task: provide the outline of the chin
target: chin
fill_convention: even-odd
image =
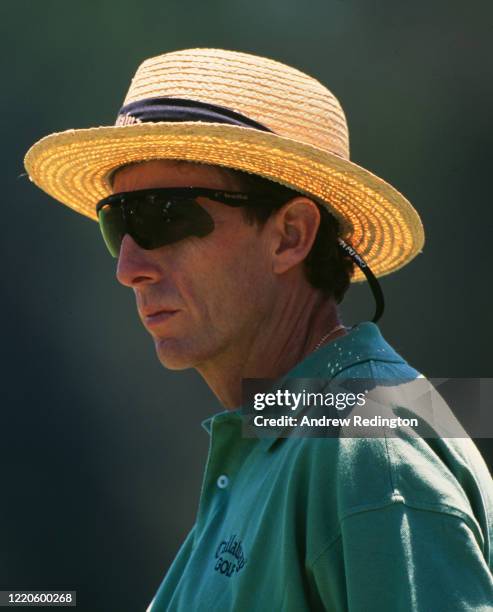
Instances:
[[[173,338],[155,339],[155,347],[158,358],[162,365],[167,369],[176,371],[194,368],[196,364],[200,362],[198,355],[189,347],[184,346],[185,343],[179,341]]]

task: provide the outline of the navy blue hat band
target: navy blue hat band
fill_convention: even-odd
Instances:
[[[199,121],[211,123],[220,123],[252,128],[267,132],[272,132],[269,128],[241,114],[227,108],[187,99],[156,97],[141,100],[124,105],[119,111],[116,123],[119,126],[137,123],[154,122],[176,122]]]

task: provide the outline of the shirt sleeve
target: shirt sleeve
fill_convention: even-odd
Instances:
[[[453,514],[413,508],[401,503],[393,503],[382,508],[353,513],[342,521],[340,535],[332,541],[312,564],[309,576],[313,593],[313,609],[322,610],[358,612],[421,612],[436,611],[459,612],[491,612],[493,608],[493,582],[491,573],[476,539],[466,520]]]

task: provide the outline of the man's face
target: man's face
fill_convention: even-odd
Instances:
[[[212,216],[215,227],[212,233],[202,238],[192,237],[152,250],[141,249],[129,235],[124,236],[118,261],[117,277],[120,282],[134,290],[140,319],[153,338],[159,359],[164,366],[171,369],[198,367],[226,359],[239,350],[247,349],[253,334],[271,310],[275,296],[275,280],[270,263],[267,224],[260,232],[257,226],[246,224],[241,210],[200,197],[197,202]],[[190,163],[159,160],[129,166],[115,173],[114,192],[166,187],[204,187],[235,191],[239,190],[232,177],[227,175],[219,168]],[[149,316],[158,311],[165,311],[157,315]]]

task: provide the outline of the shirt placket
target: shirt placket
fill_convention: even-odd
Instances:
[[[220,415],[212,420],[210,431],[210,440],[208,457],[204,474],[197,516],[195,542],[218,513],[226,509],[230,497],[230,493],[238,466],[238,456],[242,445],[241,432],[241,424],[238,419],[227,415]]]

